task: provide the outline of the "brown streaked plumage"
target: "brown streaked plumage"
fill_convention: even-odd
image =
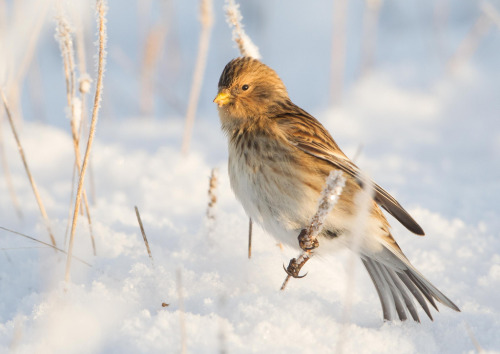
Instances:
[[[337,169],[343,171],[347,181],[339,200],[325,222],[325,229],[319,238],[319,247],[314,252],[319,254],[326,253],[341,247],[348,247],[356,216],[355,194],[363,187],[360,170],[340,149],[326,129],[313,117],[292,102],[283,83],[275,71],[254,58],[244,57],[235,59],[227,64],[220,77],[217,96],[214,101],[218,106],[222,129],[228,137],[229,153],[228,166],[231,186],[249,216],[271,234],[284,243],[299,248],[297,237],[315,212],[317,200],[330,170]],[[385,320],[399,319],[406,320],[409,314],[413,320],[420,321],[413,302],[415,298],[428,316],[432,318],[427,302],[437,309],[434,299],[457,311],[458,307],[418,272],[410,263],[390,233],[390,226],[379,206],[393,216],[409,230],[418,235],[424,235],[422,228],[394,198],[381,187],[373,182],[374,194],[369,219],[364,227],[360,256],[374,284],[380,299]]]

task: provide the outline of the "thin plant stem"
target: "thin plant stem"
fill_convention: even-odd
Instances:
[[[99,44],[98,65],[98,69],[96,85],[96,91],[94,99],[94,103],[88,141],[85,153],[77,190],[70,237],[66,267],[65,278],[66,283],[68,283],[70,279],[71,262],[74,243],[77,219],[78,219],[78,211],[82,196],[84,179],[88,164],[91,149],[96,127],[101,98],[103,73],[104,71],[105,58],[106,31],[106,20],[105,18],[107,7],[104,0],[97,0],[97,9],[99,28]]]
[[[57,31],[58,37],[60,44],[65,76],[67,102],[70,113],[70,123],[72,134],[73,144],[75,156],[75,162],[78,173],[81,171],[81,158],[79,144],[79,137],[76,125],[76,116],[77,112],[75,108],[76,92],[76,83],[75,64],[73,44],[71,33],[72,31],[69,24],[65,18],[61,9],[59,11]],[[90,237],[94,255],[96,255],[96,249],[92,226],[90,211],[88,206],[88,202],[86,190],[84,188],[83,193],[83,206],[81,210],[82,216],[85,212],[88,221]],[[76,176],[76,173],[73,173],[73,180]]]
[[[198,50],[197,61],[196,61],[187,110],[181,150],[183,155],[187,155],[189,151],[194,123],[206,65],[210,40],[211,30],[213,26],[213,17],[212,0],[201,0],[201,25],[202,25]]]
[[[7,115],[19,152],[26,172],[41,213],[43,218],[53,246],[56,246],[56,241],[51,229],[48,216],[47,214],[34,179],[28,166],[24,151],[21,144],[9,107],[8,103],[3,90],[0,88],[0,94],[2,98]]]
[[[207,221],[207,232],[209,240],[211,241],[215,230],[216,222],[216,215],[217,195],[218,173],[218,168],[213,168],[210,175],[209,184],[208,194],[209,200],[206,213]]]
[[[248,237],[248,259],[251,259],[252,253],[252,237],[253,225],[252,220],[253,219],[249,218],[249,222]]]
[[[140,228],[143,238],[148,254],[153,266],[154,266],[154,261],[149,245],[142,221],[140,215],[139,211],[137,206],[135,206],[135,210],[137,218]]]
[[[19,219],[23,219],[23,215],[18,198],[17,197],[12,179],[12,178],[8,164],[7,157],[5,153],[5,148],[3,139],[2,124],[1,120],[3,119],[3,115],[4,114],[0,113],[0,158],[6,181],[10,196],[15,209]]]
[[[75,187],[75,185],[74,180],[75,182],[76,168],[77,170],[76,164],[73,165],[72,176],[71,181],[72,181],[71,185],[70,200],[70,206],[68,209],[68,217],[67,221],[66,226],[64,241],[64,246],[66,246],[68,233],[70,229],[72,212],[73,199]]]
[[[33,237],[13,230],[0,226],[0,229],[18,235],[49,247],[57,251],[66,254],[68,253],[66,251],[55,246],[40,240]],[[90,267],[92,267],[93,266],[80,258],[76,256],[73,256],[75,259],[84,264]]]
[[[478,48],[480,42],[490,29],[493,23],[491,18],[486,12],[482,12],[467,35],[462,41],[459,46],[456,52],[449,62],[448,65],[448,69],[453,75],[457,72],[460,66],[470,58]]]
[[[226,20],[229,25],[233,29],[232,38],[237,45],[241,55],[246,56],[252,57],[257,59],[261,59],[261,56],[258,47],[252,42],[250,38],[243,29],[243,26],[241,22],[243,18],[239,9],[239,5],[233,0],[226,0],[226,7],[225,5]]]
[[[81,95],[81,114],[79,127],[77,136],[80,139],[82,132],[82,128],[87,119],[87,95],[91,85],[91,80],[87,73],[86,57],[85,44],[85,40],[82,20],[81,16],[77,16],[80,22],[76,32],[76,49],[80,73],[79,84],[79,91]],[[89,181],[91,202],[95,202],[95,185],[92,166],[91,162],[89,168]]]
[[[481,345],[480,345],[473,332],[471,328],[467,322],[464,322],[464,325],[468,335],[475,348],[477,353],[483,353],[485,352]]]
[[[168,30],[167,22],[162,20],[161,22],[149,30],[145,40],[141,69],[141,91],[140,104],[142,113],[149,115],[153,113],[154,109],[154,104],[155,94],[154,90],[155,86],[154,84],[155,72],[156,72],[159,60],[163,51]]]
[[[218,170],[217,168],[213,168],[211,172],[211,173],[209,181],[209,189],[208,191],[209,201],[206,214],[208,219],[215,219],[215,207],[217,203],[217,193],[216,193],[218,181]]]
[[[22,44],[25,49],[25,53],[18,66],[19,69],[13,75],[14,79],[7,84],[7,95],[9,96],[12,106],[13,111],[18,113],[15,119],[22,120],[22,114],[20,114],[20,109],[18,105],[20,98],[21,85],[22,85],[34,56],[39,38],[48,12],[50,2],[38,2],[41,4],[38,9],[39,11],[37,14],[33,27],[31,28],[30,35],[26,42]]]
[[[285,269],[287,276],[281,287],[281,291],[285,290],[287,284],[292,275],[295,277],[301,278],[305,276],[298,276],[299,272],[306,262],[314,255],[314,251],[319,245],[317,238],[324,228],[326,219],[338,201],[342,192],[346,182],[345,178],[340,170],[332,170],[327,178],[319,199],[316,212],[311,219],[307,227],[303,229],[298,237],[300,246],[303,251],[299,257],[291,260],[287,269]]]

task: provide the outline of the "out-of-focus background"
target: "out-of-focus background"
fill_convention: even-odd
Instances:
[[[239,1],[245,31],[260,50],[262,61],[277,71],[287,87],[292,100],[321,121],[348,155],[407,208],[425,229],[427,237],[416,239],[390,218],[397,239],[412,262],[464,310],[459,315],[445,309],[435,315],[435,322],[383,324],[375,291],[364,273],[356,272],[356,289],[347,289],[346,255],[310,262],[308,278],[292,282],[284,295],[277,291],[284,275],[280,264],[297,255],[295,250],[282,250],[256,226],[253,259],[246,260],[247,218],[232,194],[226,174],[227,149],[213,102],[223,65],[239,54],[225,17],[223,0],[213,1],[214,21],[189,154],[181,154],[182,139],[200,36],[200,2],[181,0],[109,0],[107,56],[102,103],[87,185],[98,256],[92,254],[85,217],[80,217],[75,253],[94,265],[90,268],[74,263],[71,290],[63,292],[64,256],[0,229],[0,349],[23,352],[160,352],[182,350],[184,342],[192,352],[300,352],[350,351],[365,352],[461,352],[482,349],[499,351],[500,309],[497,299],[500,286],[499,202],[500,182],[500,1],[394,0]],[[8,99],[31,170],[38,185],[59,247],[67,249],[67,226],[74,160],[62,56],[56,35],[57,17],[62,13],[68,23],[75,48],[77,80],[86,72],[93,80],[86,102],[83,143],[86,139],[96,78],[96,24],[93,6],[86,1],[0,1],[0,86]],[[0,116],[2,163],[0,167],[0,226],[48,241],[48,237],[2,106]],[[205,221],[209,173],[214,166],[220,169],[215,223]],[[157,267],[151,267],[134,214],[134,204],[140,207]],[[353,305],[348,326],[340,318],[349,292]],[[9,170],[23,217],[18,217],[5,170]],[[162,309],[163,300],[171,305]]]
[[[383,147],[369,143],[379,139],[369,125],[384,125],[386,150],[396,148],[400,139],[406,140],[406,132],[418,128],[411,121],[414,114],[433,115],[443,131],[432,147],[429,141],[435,132],[424,128],[413,136],[415,145],[400,154],[427,155],[442,159],[440,186],[452,178],[467,179],[475,169],[498,178],[498,171],[487,171],[474,158],[453,169],[447,159],[469,153],[487,161],[498,161],[499,131],[496,114],[500,110],[498,70],[500,36],[498,3],[494,1],[477,2],[444,0],[406,2],[373,0],[361,1],[316,1],[310,4],[299,1],[245,1],[240,4],[246,31],[259,48],[264,62],[276,70],[284,81],[293,100],[325,123],[342,145],[357,144],[364,147],[363,154],[373,153]],[[200,28],[198,1],[127,1],[109,3],[108,28],[109,39],[102,121],[114,120],[118,125],[125,119],[183,120],[186,112],[196,58]],[[25,75],[19,84],[22,97],[20,108],[26,121],[42,122],[52,126],[65,127],[65,84],[59,47],[54,37],[54,9],[50,2],[7,2],[3,4],[7,38],[6,56],[11,57],[11,44],[16,46],[12,70],[3,68],[6,78],[24,63]],[[222,0],[213,3],[215,19],[196,120],[214,126],[218,124],[213,102],[218,78],[224,65],[239,54],[225,19]],[[95,51],[92,45],[95,40],[95,24],[90,6],[76,2],[70,6],[75,12],[68,11],[75,28],[84,27],[87,72],[94,74]],[[332,109],[362,110],[362,121],[347,117],[330,126],[323,112]],[[359,129],[368,132],[365,136],[347,137],[343,130],[355,124],[362,125]],[[469,208],[457,200],[461,217],[477,216],[475,208]],[[475,201],[475,205],[498,194],[499,189],[490,185],[497,193],[487,192]],[[386,110],[397,111],[397,117],[387,117]],[[45,22],[38,24],[40,13],[46,13]],[[14,18],[22,22],[11,27]],[[448,96],[450,90],[458,94],[452,98]],[[413,97],[401,97],[408,91]],[[447,144],[448,138],[459,144]],[[423,184],[417,179],[414,188]],[[386,91],[381,85],[391,86]]]

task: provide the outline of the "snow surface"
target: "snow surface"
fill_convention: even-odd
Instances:
[[[368,76],[356,77],[357,62],[348,61],[345,95],[342,104],[328,109],[328,87],[331,5],[327,0],[304,5],[302,1],[241,2],[246,31],[260,48],[264,61],[276,69],[288,87],[293,100],[314,115],[325,125],[350,157],[362,146],[357,163],[406,207],[425,230],[427,237],[415,237],[390,217],[395,237],[413,264],[463,310],[459,314],[442,306],[433,323],[420,311],[422,323],[384,323],[376,290],[358,262],[356,270],[347,269],[349,252],[309,261],[305,279],[290,281],[285,292],[278,291],[285,275],[282,268],[298,251],[280,247],[258,227],[254,227],[252,260],[247,259],[247,218],[230,190],[227,174],[227,148],[212,101],[222,66],[237,54],[222,13],[222,2],[215,2],[217,19],[191,152],[186,158],[180,154],[183,119],[170,107],[157,101],[156,118],[140,116],[135,92],[138,73],[127,73],[117,59],[121,50],[136,64],[134,27],[125,25],[136,9],[136,3],[109,1],[109,53],[102,117],[98,124],[92,160],[96,197],[91,209],[98,254],[93,257],[86,222],[80,217],[74,254],[92,264],[92,268],[73,260],[72,282],[66,290],[63,282],[66,256],[0,229],[0,352],[33,353],[153,353],[180,352],[184,341],[188,352],[349,353],[455,353],[476,351],[475,340],[484,351],[500,351],[500,222],[498,218],[500,189],[500,72],[500,30],[493,27],[480,44],[476,53],[453,75],[446,72],[445,59],[452,54],[477,17],[479,11],[468,2],[447,3],[450,8],[443,58],[435,54],[432,29],[433,1],[386,1],[382,8],[376,67]],[[40,56],[40,67],[46,102],[46,120],[35,119],[28,98],[24,98],[21,138],[31,168],[37,182],[59,244],[63,246],[70,200],[73,153],[69,123],[64,118],[64,81],[52,27],[41,39]],[[3,172],[0,177],[0,226],[49,241],[6,121],[2,121],[2,131],[9,164],[25,218],[19,220],[10,199]],[[199,26],[193,13],[197,2],[175,1],[175,31],[185,60],[178,72],[176,96],[187,97]],[[208,179],[213,166],[220,169],[215,225],[206,221]],[[351,4],[351,27],[348,58],[358,58],[359,20],[362,16],[362,1]],[[154,266],[148,257],[133,208],[139,208],[154,259]],[[351,304],[348,322],[343,322],[344,306]],[[346,288],[350,276],[355,276],[354,289]]]

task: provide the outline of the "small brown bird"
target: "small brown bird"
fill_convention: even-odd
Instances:
[[[336,205],[325,221],[325,226],[318,238],[319,246],[313,253],[322,254],[350,245],[356,217],[355,195],[362,189],[360,170],[340,149],[326,129],[312,116],[292,102],[283,83],[275,71],[257,60],[249,57],[242,57],[230,61],[223,70],[218,85],[218,93],[214,101],[218,106],[222,129],[228,137],[229,153],[228,167],[231,186],[249,217],[280,241],[293,247],[299,247],[297,237],[307,226],[317,207],[317,202],[327,177],[332,170],[341,170],[346,178],[346,184]],[[460,311],[458,307],[413,267],[391,235],[390,226],[379,205],[416,235],[424,235],[422,228],[393,197],[377,184],[373,183],[374,196],[359,250],[361,259],[373,282],[380,299],[385,320],[406,320],[408,312],[415,322],[420,320],[413,301],[414,297],[432,321],[432,316],[426,300],[437,310],[435,300],[456,311]]]

